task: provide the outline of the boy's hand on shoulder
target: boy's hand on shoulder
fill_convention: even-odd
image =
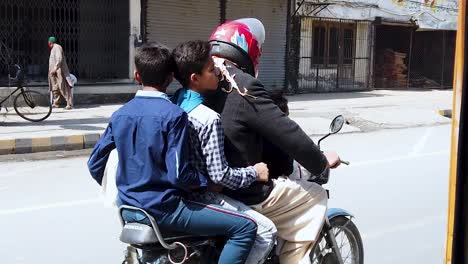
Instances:
[[[267,166],[268,165],[262,162],[254,165],[255,170],[256,170],[258,175],[257,177],[257,181],[262,182],[267,182],[269,177],[269,171]]]

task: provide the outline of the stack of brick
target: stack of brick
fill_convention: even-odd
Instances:
[[[377,56],[376,73],[376,86],[384,88],[399,88],[407,86],[407,67],[405,62],[406,54],[394,51],[390,49],[385,49],[377,52]]]

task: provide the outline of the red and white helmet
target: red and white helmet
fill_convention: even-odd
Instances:
[[[259,59],[262,53],[262,46],[265,40],[265,30],[263,24],[258,19],[252,18],[244,18],[224,23],[217,27],[210,37],[210,42],[212,45],[212,55],[227,59],[235,63],[248,73],[255,77],[258,72],[258,67]]]

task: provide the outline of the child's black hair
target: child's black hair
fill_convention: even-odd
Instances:
[[[172,52],[175,63],[176,64],[175,77],[185,88],[190,84],[190,77],[192,73],[201,74],[211,55],[211,44],[207,41],[196,40],[179,44]]]
[[[135,64],[136,70],[140,76],[143,85],[153,87],[166,87],[170,84],[169,80],[173,73],[175,68],[175,64],[170,50],[166,46],[156,42],[149,42],[151,43],[146,43],[136,49],[135,60]]]

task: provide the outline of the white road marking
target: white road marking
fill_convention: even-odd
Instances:
[[[363,166],[379,164],[392,162],[406,160],[416,159],[434,156],[445,155],[449,155],[449,149],[444,151],[430,152],[428,153],[414,154],[399,156],[382,159],[363,161],[359,162],[355,162],[351,161],[350,167]],[[344,167],[346,166],[342,166],[340,167]]]
[[[447,215],[437,215],[439,216],[434,216],[422,217],[420,220],[391,226],[384,227],[377,231],[370,232],[362,234],[362,239],[365,240],[376,239],[392,233],[395,233],[407,231],[414,229],[420,228],[429,225],[444,222],[447,220]]]
[[[415,155],[420,154],[422,150],[426,145],[427,142],[429,138],[433,133],[434,129],[434,127],[430,127],[426,129],[424,134],[423,135],[414,146],[412,152],[408,155]]]
[[[30,207],[17,208],[15,209],[0,210],[0,216],[5,215],[10,215],[22,213],[26,213],[36,211],[47,209],[63,208],[68,207],[84,205],[92,204],[97,203],[103,203],[102,199],[98,198],[93,199],[79,200],[64,202],[52,203],[41,205]]]
[[[76,200],[75,201],[63,202],[51,203],[37,206],[17,208],[15,209],[0,210],[0,215],[9,215],[22,213],[26,213],[46,209],[63,208],[75,206],[85,205],[97,203],[103,203],[103,199],[99,198],[94,199]],[[450,151],[446,150],[445,151],[441,151],[419,154],[407,155],[387,158],[385,159],[372,160],[357,162],[351,162],[351,167],[363,166],[372,165],[404,160],[408,160],[422,158],[426,157],[444,155],[448,155]]]

